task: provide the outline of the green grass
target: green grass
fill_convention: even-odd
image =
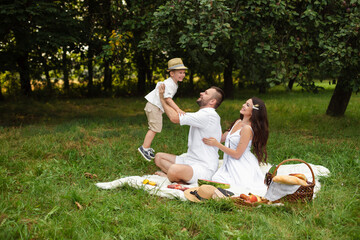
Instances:
[[[267,207],[250,209],[236,207],[228,201],[209,201],[205,204],[197,204],[153,196],[142,190],[127,186],[107,191],[98,189],[94,184],[99,181],[110,181],[125,176],[151,174],[157,170],[156,166],[143,160],[136,149],[142,142],[147,130],[146,118],[143,110],[146,100],[138,98],[126,99],[56,100],[48,102],[26,101],[18,103],[7,102],[0,105],[0,239],[359,239],[359,198],[360,156],[359,152],[360,114],[360,96],[353,94],[344,117],[338,118],[329,117],[324,114],[331,97],[332,91],[324,91],[318,94],[295,92],[285,92],[280,89],[258,97],[265,99],[268,110],[270,126],[270,137],[268,145],[269,162],[275,164],[287,158],[300,158],[310,163],[323,165],[331,170],[331,176],[321,180],[322,188],[313,202],[306,205],[288,204],[280,208]],[[172,124],[165,118],[163,133],[156,136],[153,145],[154,150],[179,154],[186,151],[188,128]],[[236,100],[226,100],[218,110],[224,128],[239,116],[239,110],[246,99],[258,93],[252,92],[239,92]],[[194,98],[175,99],[181,108],[192,111],[198,110]],[[91,179],[84,177],[86,172],[96,174],[99,178]],[[84,207],[80,211],[75,202]]]

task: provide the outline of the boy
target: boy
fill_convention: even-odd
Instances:
[[[151,161],[155,156],[154,151],[151,147],[151,144],[156,134],[161,132],[162,128],[162,115],[164,112],[164,110],[160,100],[158,87],[162,84],[165,84],[165,90],[164,97],[167,104],[171,106],[178,114],[185,114],[175,103],[172,98],[176,94],[178,87],[178,82],[182,82],[185,76],[185,72],[188,68],[184,66],[181,58],[174,58],[168,61],[168,68],[167,70],[171,76],[163,82],[158,82],[154,90],[145,96],[145,99],[148,101],[144,109],[148,120],[149,129],[145,137],[143,144],[137,149],[141,154],[147,161]]]

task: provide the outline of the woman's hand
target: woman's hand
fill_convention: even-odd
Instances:
[[[215,138],[211,137],[209,138],[204,138],[202,139],[203,141],[206,145],[215,146],[219,143],[218,142]]]

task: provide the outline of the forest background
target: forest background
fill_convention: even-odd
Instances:
[[[358,0],[313,0],[299,1],[277,0],[222,1],[204,0],[172,1],[150,0],[146,1],[134,0],[110,0],[98,1],[94,0],[72,1],[19,0],[15,1],[5,0],[0,2],[0,99],[4,100],[8,99],[15,100],[24,96],[36,98],[71,97],[109,97],[142,96],[153,88],[156,82],[165,78],[167,62],[170,58],[181,57],[189,69],[187,78],[179,90],[178,96],[192,96],[212,84],[223,88],[228,99],[234,98],[235,89],[254,88],[263,93],[274,86],[282,84],[290,91],[296,83],[307,91],[318,92],[322,88],[314,83],[320,81],[328,81],[336,86],[326,111],[329,116],[340,116],[344,114],[352,94],[359,91],[360,62],[359,39],[360,13]]]

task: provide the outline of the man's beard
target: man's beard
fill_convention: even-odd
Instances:
[[[198,107],[202,107],[206,105],[207,103],[207,102],[200,98],[195,102],[200,106]]]

